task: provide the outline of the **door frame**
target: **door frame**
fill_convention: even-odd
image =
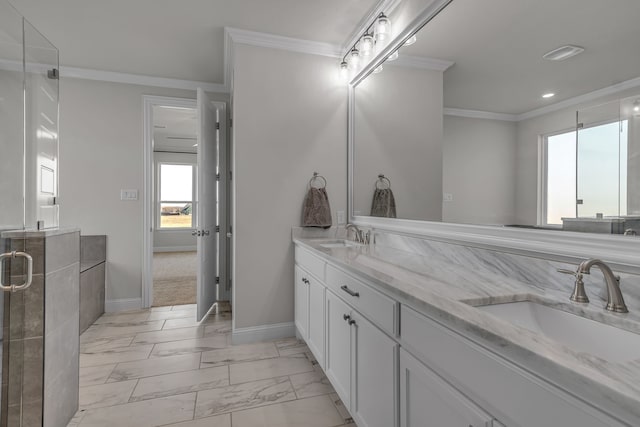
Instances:
[[[153,270],[152,272],[154,218],[153,214],[154,184],[155,177],[153,173],[153,106],[164,106],[197,109],[197,99],[193,99],[150,95],[143,95],[143,203],[142,288],[141,302],[143,308],[150,308],[153,300]],[[219,299],[228,299],[232,297],[231,277],[233,257],[230,250],[231,242],[227,235],[231,230],[232,219],[231,210],[231,179],[230,172],[231,168],[230,137],[228,130],[229,118],[229,110],[225,101],[213,101],[213,103],[222,113],[223,118],[220,124],[220,141],[219,164],[220,168],[219,205],[220,232],[219,237],[219,268],[220,284],[218,288]]]
[[[153,106],[165,106],[197,109],[196,99],[190,99],[159,96],[143,95],[143,209],[142,282],[142,308],[150,308],[153,300],[153,273],[152,269],[153,255],[154,207],[153,208],[154,183],[155,179],[153,171]]]

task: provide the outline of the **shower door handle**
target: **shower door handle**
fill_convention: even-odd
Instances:
[[[33,259],[28,253],[13,251],[6,253],[0,254],[0,290],[7,292],[14,292],[27,289],[32,284],[33,268]],[[5,285],[3,281],[5,274],[5,259],[15,259],[17,258],[25,258],[27,261],[26,281],[20,285],[12,285],[14,284]]]

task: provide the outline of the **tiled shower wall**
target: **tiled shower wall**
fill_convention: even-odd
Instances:
[[[78,404],[79,322],[79,300],[80,250],[79,231],[64,231],[27,232],[26,238],[15,238],[7,239],[9,250],[26,250],[33,258],[33,283],[27,290],[4,295],[3,387],[2,394],[9,397],[2,404],[2,424],[10,426],[36,426],[55,427],[67,424],[76,411]],[[10,273],[13,283],[22,281],[22,265],[13,262]]]

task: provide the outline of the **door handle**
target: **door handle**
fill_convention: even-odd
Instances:
[[[7,292],[14,292],[24,290],[30,287],[32,282],[33,270],[33,260],[31,256],[27,253],[23,252],[12,251],[12,252],[0,254],[0,290]],[[7,285],[4,285],[3,280],[5,273],[4,265],[6,259],[15,259],[20,257],[27,259],[27,269],[26,278],[25,282],[20,285],[15,285],[11,284]]]
[[[206,236],[210,235],[210,231],[208,230],[202,230],[201,234],[202,236]]]

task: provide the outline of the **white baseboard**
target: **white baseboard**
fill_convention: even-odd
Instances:
[[[106,300],[105,303],[105,312],[115,312],[135,310],[142,308],[142,298],[132,298],[128,299]]]
[[[287,322],[283,323],[255,326],[256,327],[238,328],[234,329],[232,333],[232,344],[243,344],[292,337],[296,334],[294,322]]]
[[[153,248],[153,252],[180,252],[191,251],[195,251],[197,250],[197,246],[193,245],[195,246],[175,246],[159,247],[155,247]]]

